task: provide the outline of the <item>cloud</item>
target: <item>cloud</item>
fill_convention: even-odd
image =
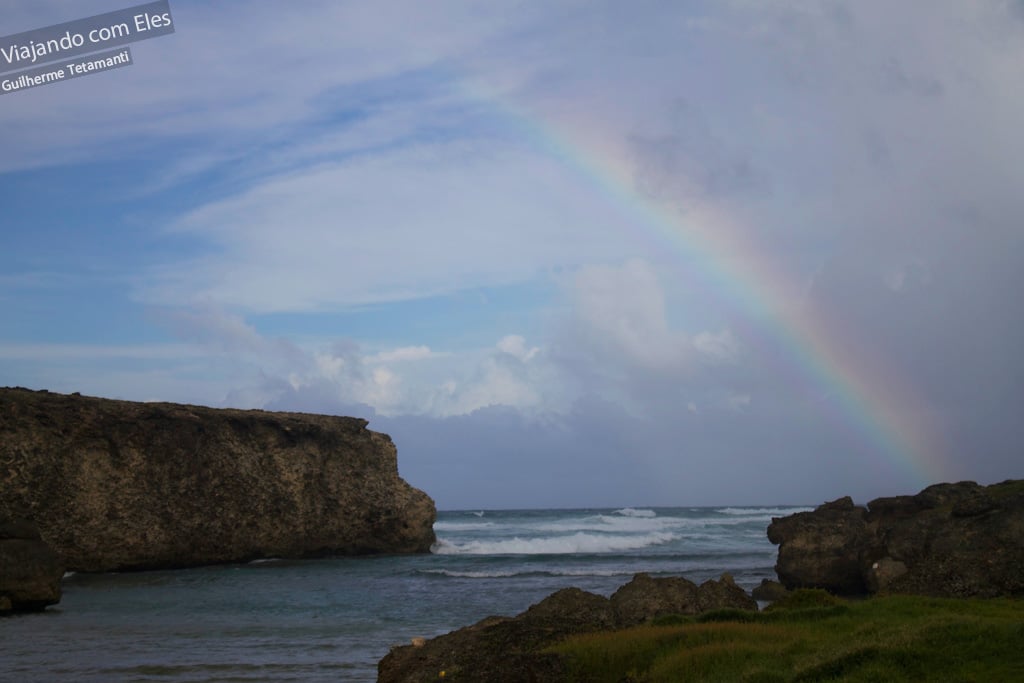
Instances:
[[[428,415],[436,417],[465,414],[492,406],[506,406],[530,414],[567,409],[571,398],[558,376],[561,370],[552,364],[540,347],[530,346],[522,335],[505,335],[491,348],[454,351],[438,351],[422,345],[367,350],[353,339],[313,340],[301,345],[282,338],[269,338],[236,314],[209,308],[198,311],[181,310],[165,313],[165,319],[177,335],[191,344],[195,357],[219,364],[220,372],[231,371],[225,385],[223,404],[254,408],[277,407],[296,410],[319,404],[327,411],[353,405],[378,415]]]
[[[525,338],[519,335],[509,335],[500,339],[497,345],[498,350],[510,355],[523,362],[528,362],[538,355],[541,350],[537,347],[527,348]]]
[[[727,329],[717,331],[680,329],[670,321],[670,311],[678,309],[678,302],[670,301],[661,278],[653,265],[641,259],[632,259],[618,266],[590,266],[582,268],[566,283],[568,313],[555,326],[553,343],[555,358],[589,390],[605,396],[643,404],[660,400],[662,390],[679,391],[708,381],[712,366],[734,363],[741,355],[741,342]]]
[[[579,344],[591,353],[617,355],[639,368],[651,371],[677,373],[685,369],[692,360],[692,345],[685,335],[669,328],[666,316],[666,305],[664,293],[651,266],[642,260],[632,260],[621,266],[586,266],[575,275],[570,295]]]
[[[182,306],[206,302],[256,312],[317,311],[440,295],[471,287],[504,285],[528,280],[552,268],[610,258],[630,243],[598,196],[554,160],[497,146],[490,149],[456,144],[418,146],[327,165],[267,180],[240,194],[196,208],[169,227],[171,234],[190,238],[208,246],[199,257],[159,266],[139,279],[138,298],[147,303]]]
[[[403,347],[379,352],[366,358],[367,362],[372,363],[385,363],[422,360],[433,357],[435,353],[431,351],[429,347],[423,345]]]
[[[411,1],[372,8],[318,1],[305,4],[302,12],[286,13],[274,2],[249,2],[243,11],[222,5],[182,3],[172,8],[176,33],[133,46],[135,61],[132,69],[34,90],[13,99],[0,113],[0,124],[23,133],[11,139],[0,167],[5,170],[142,153],[167,140],[200,144],[200,153],[239,153],[240,145],[249,146],[254,135],[266,145],[283,142],[301,125],[320,122],[332,112],[356,109],[367,104],[357,88],[368,83],[381,83],[444,64],[448,60],[488,45],[510,21],[534,22],[538,10],[525,5],[513,15],[467,3],[447,3],[443,12]],[[32,10],[12,15],[12,30],[28,30],[109,10],[109,4],[94,2],[75,5],[32,3]]]

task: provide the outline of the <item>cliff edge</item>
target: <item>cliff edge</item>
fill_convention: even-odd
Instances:
[[[346,417],[222,409],[163,403],[140,403],[17,389],[0,389],[0,517],[30,518],[69,571],[99,571],[185,567],[271,557],[294,558],[346,554],[403,553],[427,552],[435,539],[432,526],[437,512],[431,498],[399,478],[396,449],[388,435],[367,430],[367,420]]]

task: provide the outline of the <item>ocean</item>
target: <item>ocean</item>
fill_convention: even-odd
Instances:
[[[727,571],[748,591],[764,578],[774,578],[775,549],[764,534],[771,518],[807,509],[800,507],[685,508],[486,511],[440,511],[435,527],[438,541],[430,555],[265,561],[185,570],[65,576],[61,603],[41,613],[0,619],[0,681],[231,681],[374,681],[377,663],[394,644],[408,644],[413,637],[433,637],[493,615],[515,615],[560,588],[573,586],[608,596],[639,571],[658,576],[682,576],[698,583]]]

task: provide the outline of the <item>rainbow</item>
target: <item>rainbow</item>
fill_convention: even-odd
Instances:
[[[768,258],[768,250],[760,249],[750,230],[745,230],[721,208],[706,204],[679,209],[640,192],[635,186],[633,165],[626,150],[616,149],[607,136],[587,133],[585,122],[574,120],[570,126],[526,111],[475,85],[471,88],[476,98],[498,105],[499,111],[543,153],[552,156],[571,169],[620,210],[631,229],[639,229],[670,249],[697,284],[740,311],[758,332],[759,346],[770,351],[773,361],[820,394],[821,417],[828,418],[858,444],[867,459],[863,467],[873,467],[877,478],[895,478],[900,485],[919,486],[950,479],[953,472],[925,403],[910,383],[900,381],[901,373],[865,348],[849,341],[858,337],[844,332],[841,321],[827,319],[819,312],[814,317],[804,304],[806,285]]]

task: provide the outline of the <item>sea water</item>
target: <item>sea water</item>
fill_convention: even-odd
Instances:
[[[773,575],[776,551],[764,534],[771,519],[808,508],[686,508],[488,511],[440,512],[435,527],[438,540],[431,554],[295,561],[277,560],[185,570],[65,576],[61,603],[41,613],[0,619],[0,681],[374,681],[377,663],[394,644],[408,644],[413,637],[433,637],[493,615],[515,615],[560,588],[573,586],[608,596],[639,571],[656,576],[682,576],[698,583],[727,571],[747,590]]]

